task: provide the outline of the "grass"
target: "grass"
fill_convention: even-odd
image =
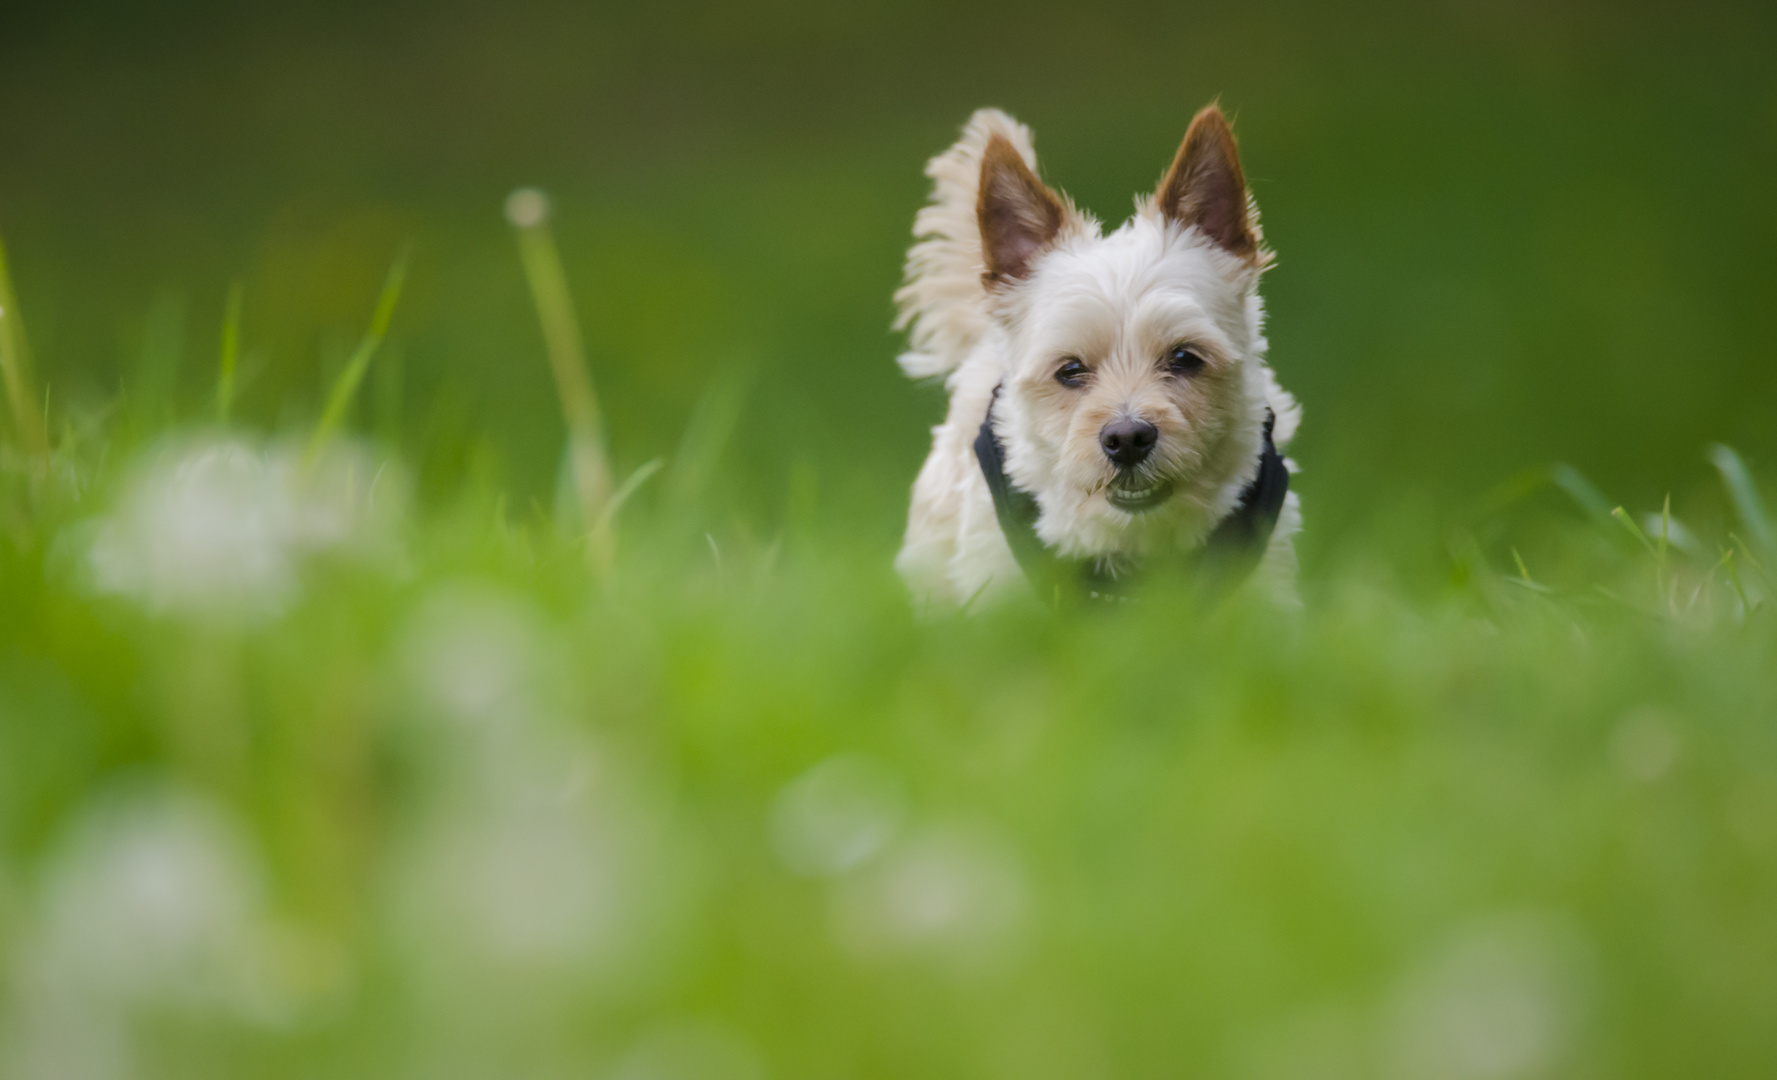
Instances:
[[[12,286],[4,248],[0,246],[0,383],[4,388],[14,432],[14,443],[21,452],[41,458],[48,452],[47,436],[39,412],[22,324],[22,318]]]
[[[394,325],[406,256],[391,269],[369,327],[310,427],[271,435],[188,422],[157,431],[41,413],[7,279],[0,275],[0,346],[11,410],[0,510],[0,962],[6,964],[5,1065],[19,1076],[1228,1077],[1770,1076],[1777,1059],[1777,635],[1772,528],[1750,470],[1730,448],[1711,451],[1732,515],[1716,529],[1619,508],[1573,467],[1555,465],[1507,481],[1463,520],[1420,525],[1448,536],[1449,584],[1427,595],[1356,559],[1316,570],[1298,614],[1239,598],[1198,619],[1163,584],[1136,606],[1056,615],[1036,605],[919,622],[885,564],[884,544],[825,518],[815,483],[797,479],[780,520],[752,529],[705,511],[749,390],[744,375],[713,380],[674,451],[614,484],[559,260],[541,218],[516,222],[570,436],[561,512],[522,511],[468,474],[444,498],[420,499],[398,454],[349,430],[358,392]],[[228,422],[243,328],[238,290],[227,303],[214,408]]]

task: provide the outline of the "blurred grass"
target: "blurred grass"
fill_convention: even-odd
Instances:
[[[1768,333],[1777,93],[1771,13],[1750,7],[1133,7],[1086,17],[1062,5],[608,9],[525,5],[197,7],[145,17],[115,6],[46,6],[13,14],[0,41],[1,356],[10,382],[0,477],[0,1067],[15,1076],[1222,1077],[1770,1076],[1777,1067],[1777,645]],[[1280,268],[1267,283],[1276,367],[1305,403],[1306,611],[1287,617],[1241,600],[1197,621],[1165,589],[1118,612],[1007,611],[920,624],[887,566],[939,395],[899,379],[887,311],[928,157],[975,105],[1000,103],[1035,125],[1049,176],[1107,216],[1159,174],[1192,108],[1218,93],[1233,107]],[[501,200],[530,182],[549,189],[560,265],[544,317],[578,323],[612,499],[562,498],[568,420]],[[585,532],[604,520],[614,542],[589,563]]]
[[[1176,597],[1062,619],[1023,608],[920,626],[886,567],[836,534],[709,535],[642,493],[628,511],[616,573],[602,579],[545,520],[516,523],[482,497],[404,523],[400,558],[364,561],[322,553],[303,567],[301,597],[273,618],[145,608],[129,594],[95,594],[79,521],[122,498],[100,494],[36,520],[44,543],[6,546],[0,573],[0,818],[13,1046],[72,1059],[56,1028],[127,1020],[132,1057],[145,1075],[1141,1076],[1764,1075],[1777,1059],[1766,1018],[1777,995],[1777,755],[1771,582],[1754,578],[1750,614],[1720,569],[1566,514],[1544,588],[1477,560],[1438,602],[1415,603],[1355,571],[1320,580],[1300,617],[1237,602],[1205,621],[1180,621]],[[804,878],[774,828],[788,784],[834,755],[861,755],[906,797],[859,860]],[[248,853],[223,861],[252,883],[244,914],[187,922],[154,882],[207,834],[161,808],[167,786],[233,823]],[[55,932],[69,920],[103,943],[122,925],[166,946],[123,945],[93,958]],[[90,824],[112,802],[149,824],[133,839]],[[191,866],[173,899],[204,912],[204,878]],[[111,892],[80,893],[94,862],[122,876]],[[270,960],[228,920],[265,920]],[[32,966],[59,948],[73,957],[60,983]]]

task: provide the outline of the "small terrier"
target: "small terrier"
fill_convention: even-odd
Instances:
[[[1199,112],[1154,195],[1138,197],[1132,218],[1106,236],[1097,221],[1038,180],[1030,130],[997,109],[976,111],[956,144],[927,164],[934,194],[916,218],[895,328],[909,331],[911,349],[898,362],[911,378],[945,376],[950,406],[917,479],[898,569],[918,597],[938,608],[1032,591],[1045,601],[1071,596],[1118,598],[1142,572],[1176,564],[1201,581],[1233,584],[1253,571],[1279,600],[1293,602],[1298,499],[1288,488],[1292,465],[1280,456],[1299,424],[1300,409],[1267,367],[1259,278],[1271,262],[1226,119],[1214,104]]]

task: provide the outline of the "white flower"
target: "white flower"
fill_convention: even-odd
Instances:
[[[260,897],[259,875],[249,847],[219,809],[186,792],[148,791],[100,803],[78,823],[50,866],[45,882],[43,947],[56,959],[62,977],[85,989],[125,1002],[172,998],[196,1001],[231,992],[237,953],[253,938]]]
[[[271,921],[265,910],[259,864],[252,846],[222,808],[188,791],[148,785],[101,798],[85,811],[55,850],[44,872],[37,912],[12,960],[13,998],[8,1019],[9,1064],[15,1075],[95,1079],[128,1076],[132,1057],[128,1019],[134,1011],[150,1006],[219,1015],[263,1025],[285,1025],[315,992],[332,988],[310,979],[317,961],[338,955],[328,944]],[[340,976],[339,965],[322,977]]]
[[[857,867],[876,855],[895,835],[906,812],[906,795],[898,779],[880,763],[863,755],[850,754],[833,757],[812,768],[784,787],[775,801],[771,817],[771,834],[777,854],[792,872],[809,877],[831,877]]]
[[[487,972],[515,976],[519,982],[590,969],[609,979],[649,946],[666,888],[655,865],[664,815],[649,797],[648,774],[637,762],[612,763],[613,753],[573,719],[567,698],[566,657],[553,645],[543,615],[522,598],[490,586],[465,583],[439,588],[411,616],[396,653],[414,699],[415,750],[432,760],[435,783],[413,802],[418,811],[398,840],[389,883],[390,918],[421,974],[439,989],[470,985]]]
[[[1583,952],[1577,931],[1564,921],[1536,913],[1515,913],[1486,918],[1468,926],[1404,980],[1398,992],[1393,1016],[1393,1045],[1396,1073],[1405,1080],[1516,1080],[1557,1075],[1574,1042],[1581,1017]]]
[[[264,448],[240,436],[185,438],[152,451],[131,472],[111,513],[97,522],[87,561],[96,590],[133,597],[153,610],[201,614],[270,615],[285,609],[298,592],[300,564],[309,556],[334,549],[381,556],[389,551],[407,499],[399,474],[353,444],[337,440],[311,465],[294,446]]]
[[[555,659],[539,614],[527,600],[493,586],[462,582],[434,590],[409,620],[400,649],[400,661],[416,698],[427,714],[466,732],[494,726],[527,723],[535,719],[547,689],[543,684],[554,681]]]
[[[835,930],[842,944],[862,958],[902,954],[921,955],[965,966],[1001,958],[1018,941],[1028,906],[1026,876],[1015,850],[994,831],[979,825],[931,828],[910,838],[862,876],[845,880],[834,897]]]
[[[424,839],[409,868],[405,909],[433,932],[435,941],[501,966],[546,967],[574,966],[613,946],[625,899],[619,836],[583,808],[514,800],[511,805],[482,807],[439,821]]]

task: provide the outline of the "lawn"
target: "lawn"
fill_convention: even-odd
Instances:
[[[1143,11],[1076,29],[1081,70],[1052,86],[1018,56],[963,62],[996,19],[901,5],[842,20],[784,7],[625,16],[536,2],[499,19],[468,7],[365,14],[312,5],[260,21],[209,9],[161,24],[34,13],[0,54],[0,974],[0,1077],[54,1077],[1167,1078],[1771,1077],[1777,1063],[1777,467],[1768,309],[1777,90],[1769,15],[1723,5],[1676,24],[1658,12],[1378,10],[1346,21],[1275,6],[1241,14]],[[1302,400],[1303,606],[1282,611],[1243,593],[1206,612],[1174,581],[1116,607],[1053,610],[1033,600],[959,617],[916,612],[891,570],[906,494],[942,395],[898,377],[889,304],[927,156],[989,95],[1034,122],[1052,178],[1106,213],[1158,175],[1193,108],[1219,91],[1233,107],[1280,267],[1267,287],[1277,370]],[[1162,99],[1168,43],[1193,40],[1194,19],[1241,45]],[[1007,40],[1052,61],[1065,50],[1025,25]]]

